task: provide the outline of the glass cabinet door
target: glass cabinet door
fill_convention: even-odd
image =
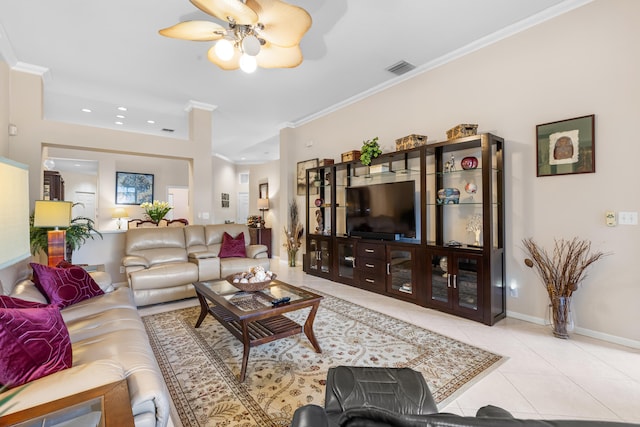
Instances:
[[[455,299],[455,304],[458,309],[465,311],[478,312],[480,305],[480,295],[479,284],[481,279],[480,272],[481,266],[480,261],[480,257],[457,255],[455,258],[455,274],[453,282]]]
[[[410,248],[391,247],[387,244],[387,291],[402,294],[406,296],[416,296],[416,283],[414,271],[415,251]]]
[[[330,241],[325,238],[311,238],[308,243],[309,271],[319,273],[323,273],[327,274],[331,272],[331,248]]]
[[[310,239],[308,243],[309,268],[311,272],[312,271],[319,272],[320,263],[318,255],[319,247],[319,241],[316,239]]]
[[[354,279],[355,261],[354,243],[348,242],[338,241],[337,246],[338,268],[337,272],[339,277],[350,281]]]
[[[320,271],[324,273],[329,273],[331,269],[331,261],[330,244],[328,240],[320,240],[320,249],[319,253],[320,263]]]
[[[448,265],[450,256],[442,252],[432,252],[428,257],[429,263],[430,281],[431,285],[429,291],[428,289],[429,298],[432,304],[447,307],[451,307],[451,278],[449,272]]]

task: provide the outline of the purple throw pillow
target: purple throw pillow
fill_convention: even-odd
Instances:
[[[67,368],[72,365],[72,349],[69,334],[58,307],[53,305],[41,308],[0,308],[0,374],[0,383],[8,387],[15,387]]]
[[[221,247],[219,254],[219,258],[238,257],[246,257],[246,250],[244,236],[243,232],[240,233],[234,238],[226,232],[224,232]]]
[[[102,290],[92,277],[83,269],[78,267],[62,268],[49,267],[41,264],[31,263],[33,271],[33,280],[36,285],[52,304],[56,304],[63,308],[87,299],[104,294]]]
[[[38,303],[38,302],[29,301],[14,297],[4,295],[0,295],[0,308],[40,308],[45,307],[49,304]]]

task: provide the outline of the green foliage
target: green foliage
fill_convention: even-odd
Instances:
[[[78,249],[89,239],[95,239],[96,235],[103,239],[102,235],[98,230],[94,228],[95,222],[89,218],[80,216],[72,219],[70,227],[66,228],[66,243],[68,251],[72,252]],[[48,240],[47,232],[54,228],[39,228],[33,226],[34,220],[34,214],[30,214],[30,241],[31,253],[34,255],[41,251],[47,254]]]
[[[376,137],[371,140],[363,141],[363,145],[361,149],[360,160],[363,165],[370,165],[372,160],[373,159],[379,156],[382,152],[379,146],[378,141],[378,137]]]

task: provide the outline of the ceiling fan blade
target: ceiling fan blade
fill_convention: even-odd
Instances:
[[[219,58],[215,53],[215,45],[209,49],[207,56],[209,61],[213,63],[219,67],[224,70],[235,70],[239,68],[240,53],[235,48],[233,56],[230,60],[224,61]]]
[[[299,45],[288,47],[280,46],[267,42],[261,49],[259,54],[256,57],[258,66],[264,68],[293,68],[301,64],[303,59],[302,53]]]
[[[245,4],[257,13],[259,22],[264,25],[264,29],[259,31],[260,35],[265,39],[279,46],[286,47],[290,47],[300,43],[301,39],[311,26],[312,20],[307,11],[297,6],[291,5],[279,0],[247,0]]]
[[[238,24],[245,25],[253,25],[258,22],[258,15],[249,7],[239,0],[191,0],[192,3],[201,10],[206,13],[216,17],[226,22],[230,22],[230,18]]]
[[[164,36],[174,38],[195,41],[211,41],[221,39],[226,33],[225,28],[218,24],[213,22],[203,21],[185,21],[164,29],[159,30],[159,33]]]

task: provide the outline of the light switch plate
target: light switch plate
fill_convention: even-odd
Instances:
[[[612,227],[616,225],[616,216],[614,211],[606,211],[605,214],[606,225]]]
[[[619,212],[619,223],[622,225],[638,225],[638,213],[637,211],[633,211],[631,212]]]

